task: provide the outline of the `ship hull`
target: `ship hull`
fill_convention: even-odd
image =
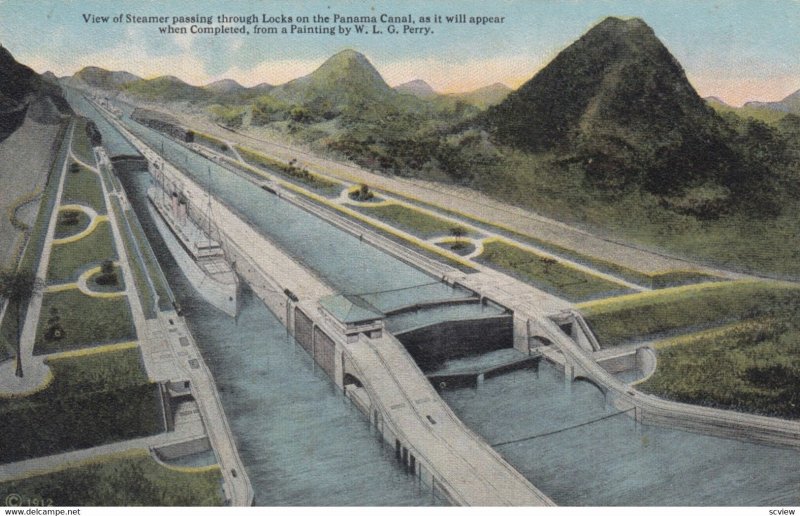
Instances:
[[[164,218],[159,208],[148,195],[148,207],[156,226],[168,249],[183,273],[195,290],[208,302],[231,317],[236,317],[238,310],[238,283],[233,272],[227,273],[231,277],[226,276],[226,281],[220,281],[202,268],[198,264],[180,242]]]

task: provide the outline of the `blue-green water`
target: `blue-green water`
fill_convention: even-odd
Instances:
[[[186,314],[186,319],[205,360],[213,374],[242,459],[254,488],[256,505],[381,505],[396,506],[440,504],[395,462],[393,449],[386,448],[360,412],[351,404],[286,332],[281,322],[247,289],[243,292],[240,313],[236,321],[204,302],[185,279],[163,243],[145,206],[145,190],[149,181],[145,172],[123,178],[123,183],[178,300]]]
[[[539,373],[523,370],[486,380],[481,388],[445,391],[443,397],[466,423],[493,444],[522,440],[496,447],[523,474],[558,503],[570,505],[788,505],[800,503],[800,452],[658,428],[635,426],[631,419],[606,407],[602,394],[589,384],[577,383],[566,389],[562,375],[543,363]],[[163,255],[180,300],[189,312],[188,320],[221,389],[221,394],[260,504],[419,504],[431,501],[397,467],[364,422],[299,347],[290,340],[278,320],[248,294],[237,323],[199,301]],[[204,185],[211,169],[211,189],[252,224],[316,271],[339,291],[355,293],[393,291],[374,296],[373,304],[384,310],[426,300],[465,296],[465,292],[450,288],[256,187],[164,138],[164,154]],[[161,135],[128,121],[137,134],[160,150]]]
[[[494,447],[536,486],[561,505],[612,505],[629,506],[650,505],[731,506],[800,505],[800,452],[650,426],[636,425],[632,419],[607,406],[600,391],[589,383],[577,382],[565,387],[563,374],[543,361],[538,372],[521,370],[486,380],[480,388],[443,391],[442,396],[461,419],[493,445],[517,440],[523,441]]]

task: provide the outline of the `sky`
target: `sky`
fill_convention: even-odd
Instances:
[[[751,100],[778,100],[800,89],[800,0],[423,0],[398,1],[330,0],[242,0],[238,1],[188,0],[114,0],[0,0],[0,42],[21,62],[40,72],[50,70],[62,77],[90,65],[113,70],[125,70],[143,77],[174,75],[196,86],[229,77],[247,86],[263,83],[279,84],[311,72],[335,52],[348,48],[364,53],[391,86],[421,78],[441,92],[465,91],[500,81],[515,88],[524,83],[556,55],[606,16],[641,17],[685,68],[687,76],[701,96],[716,96],[735,106]],[[503,17],[502,23],[474,24],[432,23],[432,34],[402,34],[403,23],[395,24],[401,32],[389,35],[385,24],[380,24],[384,34],[256,34],[250,24],[251,35],[161,34],[158,23],[114,23],[114,16],[142,16],[292,16],[295,26],[331,26],[335,23],[296,23],[297,16],[411,16],[420,28],[419,16],[465,14],[471,16]],[[83,17],[91,14],[110,17],[107,23],[86,23]]]

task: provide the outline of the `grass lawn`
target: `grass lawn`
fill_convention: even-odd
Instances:
[[[57,292],[50,292],[43,294],[41,314],[37,331],[35,354],[47,354],[99,345],[136,339],[136,333],[129,304],[125,296],[106,298],[89,297],[75,288]],[[44,336],[47,329],[52,307],[57,309],[64,332],[64,336],[61,340],[45,341]]]
[[[17,328],[17,316],[18,304],[8,305],[2,324],[0,324],[0,362],[16,356]]]
[[[133,348],[47,360],[54,376],[52,383],[42,391],[23,398],[0,399],[0,420],[15,423],[0,426],[0,461],[5,463],[104,444],[158,433],[164,430],[157,385],[149,382],[145,374],[139,349]]]
[[[424,239],[440,236],[449,236],[451,229],[458,227],[462,229],[465,237],[472,234],[462,226],[399,204],[389,204],[372,207],[352,206],[353,209]]]
[[[557,261],[549,262],[542,256],[500,241],[493,241],[485,244],[483,253],[475,259],[481,263],[498,269],[547,292],[571,301],[579,301],[622,293],[631,291],[624,286],[596,277],[563,264]]]
[[[98,271],[90,276],[87,280],[87,285],[90,290],[97,292],[122,292],[126,289],[123,273],[121,267],[114,265],[113,270],[116,276],[116,283],[102,284],[97,281],[103,271]]]
[[[318,194],[330,197],[338,197],[343,185],[312,173],[302,168],[291,166],[270,158],[262,154],[237,145],[236,149],[244,160],[251,165],[279,176],[289,181],[310,189]]]
[[[100,457],[62,470],[17,480],[0,483],[0,496],[5,497],[7,493],[17,493],[24,499],[52,500],[54,506],[220,506],[223,502],[221,484],[222,480],[219,468],[205,468],[196,472],[186,472],[166,468],[154,460],[145,449]]]
[[[35,272],[37,270],[51,215],[55,205],[62,163],[66,152],[68,140],[66,130],[58,134],[62,139],[58,159],[54,160],[50,170],[48,179],[42,194],[37,215],[29,234],[27,247],[21,258],[18,268],[21,271]],[[0,323],[0,362],[15,355],[15,348],[17,325],[17,321],[15,313],[15,307],[9,307],[6,315]]]
[[[68,167],[65,180],[62,199],[62,204],[69,204],[73,203],[86,205],[92,208],[100,214],[106,213],[106,207],[103,195],[101,180],[99,176],[93,172],[79,165],[79,172],[71,172]]]
[[[131,211],[124,213],[116,199],[113,199],[113,207],[117,214],[121,214],[122,229],[121,233],[131,265],[135,283],[146,318],[154,318],[156,314],[156,309],[167,310],[172,308],[170,295],[162,279],[161,269],[149,243],[144,234],[135,213]],[[147,279],[149,275],[159,298],[157,306]],[[141,260],[137,250],[136,243],[141,254]]]
[[[657,368],[653,376],[636,387],[646,392],[671,400],[784,418],[800,419],[800,331],[792,322],[773,318],[765,318],[736,324],[723,328],[661,341],[655,344],[658,356]]]
[[[194,142],[207,147],[214,151],[222,153],[232,158],[236,158],[236,157],[230,146],[223,141],[207,134],[195,132],[194,135]]]
[[[577,306],[588,321],[602,346],[609,347],[637,340],[646,340],[669,334],[690,332],[702,328],[721,325],[734,321],[758,316],[795,299],[800,299],[800,289],[786,284],[763,281],[726,281],[678,287],[586,303]]]
[[[90,141],[86,131],[86,127],[87,119],[77,117],[72,140],[72,150],[77,157],[86,163],[91,165],[95,165],[95,161]]]
[[[79,233],[88,227],[90,220],[88,215],[82,211],[76,210],[64,210],[59,213],[54,235],[54,238],[59,239],[68,237]],[[75,223],[70,223],[69,217],[64,215],[68,213],[74,213],[78,216],[74,219]]]
[[[462,241],[458,242],[454,241],[448,241],[446,242],[440,242],[436,244],[437,246],[455,253],[461,256],[465,256],[475,251],[475,245],[467,241]]]
[[[718,281],[718,277],[695,271],[688,270],[682,271],[676,270],[659,273],[646,273],[603,259],[587,255],[551,242],[512,230],[506,227],[477,219],[470,216],[394,193],[393,195],[404,198],[407,202],[462,219],[482,229],[502,235],[510,239],[529,244],[556,255],[648,288],[658,289],[708,281]]]
[[[39,211],[28,238],[28,245],[19,265],[19,269],[25,271],[36,271],[44,244],[51,215],[57,201],[57,195],[63,161],[65,158],[68,140],[66,135],[61,143],[58,159],[54,160],[39,206]]]
[[[106,259],[116,260],[117,256],[114,246],[110,223],[102,220],[91,233],[82,239],[70,243],[53,245],[47,277],[48,283],[59,283],[77,280],[79,274],[90,266],[99,265]]]

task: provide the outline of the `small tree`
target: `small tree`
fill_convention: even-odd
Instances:
[[[44,282],[35,276],[32,272],[12,271],[2,271],[0,274],[0,299],[7,301],[9,310],[13,307],[16,311],[17,324],[16,339],[16,376],[23,377],[23,373],[21,351],[21,338],[23,327],[23,306],[30,301],[32,297],[39,294],[44,286]]]
[[[462,226],[455,226],[451,227],[449,231],[451,236],[455,237],[455,242],[452,248],[455,249],[462,249],[466,245],[463,240],[467,233],[466,229]]]
[[[542,264],[543,264],[545,274],[549,274],[551,266],[557,263],[557,260],[553,258],[549,257],[544,257],[540,259]]]
[[[101,273],[96,277],[95,282],[99,285],[116,285],[118,280],[114,265],[112,261],[107,259],[108,260],[104,260],[101,266]]]

